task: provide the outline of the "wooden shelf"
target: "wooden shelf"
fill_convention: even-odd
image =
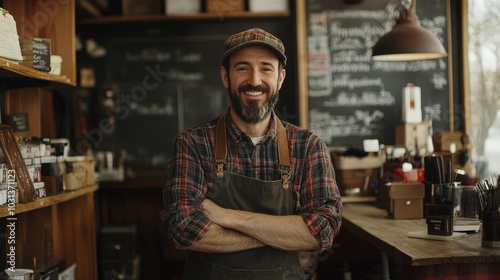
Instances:
[[[56,195],[38,199],[34,201],[28,203],[22,204],[16,204],[15,209],[13,214],[18,214],[31,211],[50,206],[58,204],[63,202],[68,201],[86,194],[95,192],[99,188],[97,184],[93,184],[84,188],[72,191],[68,191],[61,194]],[[0,217],[7,217],[11,214],[7,206],[5,206],[0,208]]]
[[[29,130],[19,132],[19,136],[32,136],[54,138],[62,137],[56,128],[59,118],[66,116],[67,112],[59,114],[66,103],[55,102],[54,89],[62,89],[68,93],[73,91],[77,80],[75,31],[76,23],[76,0],[68,0],[63,3],[50,3],[45,0],[31,0],[29,1],[1,1],[3,6],[16,20],[17,33],[21,37],[32,37],[47,38],[51,40],[50,53],[61,56],[63,63],[60,75],[55,75],[18,64],[10,60],[0,58],[0,92],[2,96],[2,114],[6,116],[21,113],[29,113]],[[76,264],[75,279],[98,279],[97,251],[94,198],[96,192],[99,188],[98,184],[92,184],[84,188],[34,200],[28,203],[16,204],[12,214],[19,215],[15,220],[16,230],[15,254],[17,267],[32,267],[34,258],[41,260],[53,260],[64,259],[67,265]],[[0,207],[0,216],[4,221],[12,216],[8,206]],[[95,12],[85,2],[91,0],[79,0],[79,7],[86,9],[86,13],[95,16]]]
[[[87,0],[77,0],[76,3],[76,8],[77,18],[83,17],[86,18],[96,18],[102,16],[101,11],[92,3]]]
[[[112,16],[107,16],[95,18],[83,19],[78,21],[76,25],[92,25],[115,24],[145,23],[167,21],[176,21],[207,20],[216,19],[218,20],[226,18],[236,19],[247,18],[265,18],[288,17],[290,16],[290,12],[256,12],[242,11],[240,12],[233,12],[225,14],[209,13],[205,13],[181,15],[171,15],[155,14],[151,15],[129,16],[120,15]]]
[[[4,80],[5,87],[7,89],[31,86],[74,86],[77,84],[75,82],[70,80],[67,76],[61,75],[54,75],[47,72],[39,71],[32,68],[21,65],[6,59],[0,58],[0,79]]]

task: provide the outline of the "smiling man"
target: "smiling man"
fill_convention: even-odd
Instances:
[[[178,134],[174,141],[173,152],[167,163],[167,183],[163,191],[164,210],[161,216],[167,224],[176,248],[188,251],[184,272],[184,279],[257,279],[261,280],[306,279],[298,258],[299,251],[324,251],[329,249],[340,228],[342,205],[329,152],[325,144],[319,137],[307,130],[280,120],[273,111],[279,96],[279,92],[286,75],[285,67],[287,59],[282,41],[262,29],[254,28],[229,36],[224,45],[221,73],[222,83],[228,90],[231,106],[220,118]]]

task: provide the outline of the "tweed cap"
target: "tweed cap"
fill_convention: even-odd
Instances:
[[[259,45],[267,47],[274,51],[283,65],[284,67],[286,64],[287,58],[285,54],[285,49],[282,41],[273,35],[259,28],[253,28],[232,35],[226,40],[224,44],[223,57],[223,62],[232,54],[238,50],[244,47],[251,45]]]

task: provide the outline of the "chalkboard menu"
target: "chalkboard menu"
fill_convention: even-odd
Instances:
[[[421,88],[423,121],[432,120],[434,130],[450,130],[450,111],[451,77],[449,73],[449,57],[441,59],[406,62],[392,62],[372,61],[371,56],[371,48],[379,38],[391,30],[401,9],[399,0],[374,0],[356,1],[334,0],[307,0],[305,6],[305,31],[307,66],[307,101],[308,127],[324,139],[329,146],[352,146],[360,148],[364,139],[379,139],[380,143],[395,144],[395,126],[402,121],[402,90],[409,82]],[[422,26],[436,35],[448,51],[449,5],[448,0],[417,0],[416,11]]]

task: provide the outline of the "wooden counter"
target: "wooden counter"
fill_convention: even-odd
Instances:
[[[490,277],[493,275],[500,276],[500,249],[481,247],[481,233],[474,233],[449,241],[444,241],[414,238],[406,237],[409,231],[422,231],[427,229],[425,219],[407,219],[395,220],[388,217],[386,210],[366,204],[345,204],[343,212],[343,226],[351,232],[377,248],[405,270],[404,279],[439,279],[445,276],[458,275],[478,275]],[[494,279],[492,278],[480,278],[484,279]]]

